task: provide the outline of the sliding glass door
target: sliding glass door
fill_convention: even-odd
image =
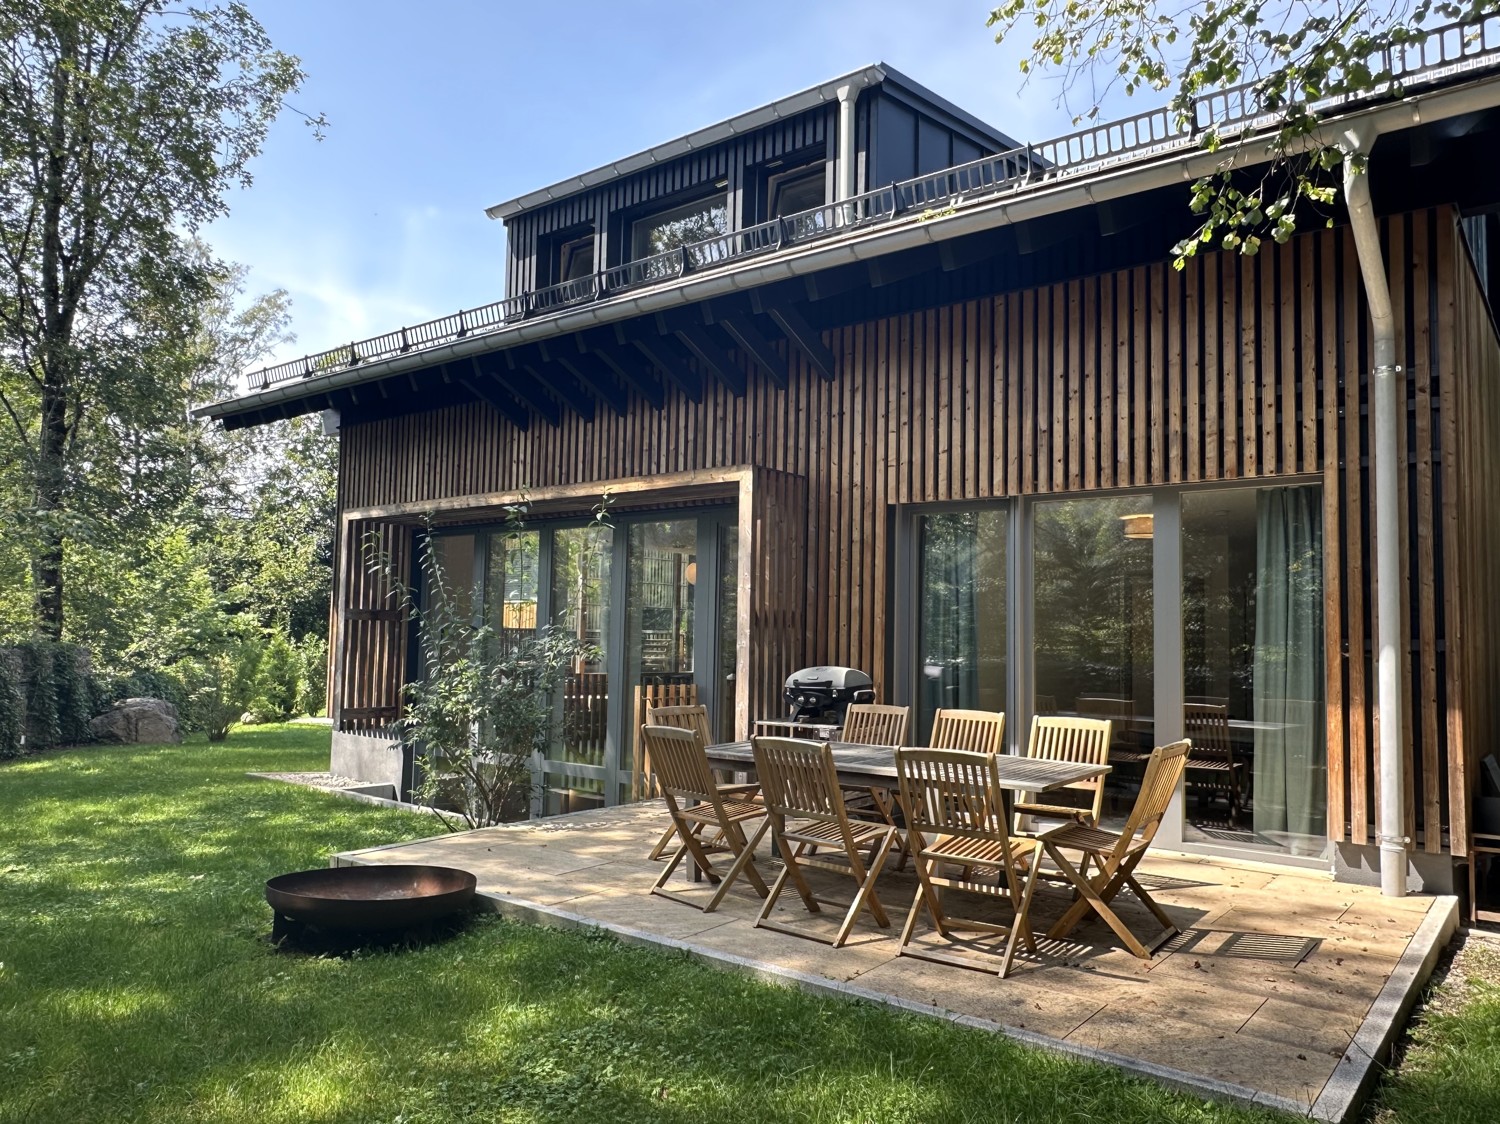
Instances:
[[[1120,824],[1134,802],[1150,748],[1186,735],[1194,744],[1182,791],[1158,837],[1163,844],[1316,860],[1327,854],[1325,663],[1321,489],[1316,483],[1160,489],[1116,495],[1021,500],[966,510],[914,513],[906,524],[915,581],[910,612],[900,627],[911,650],[903,678],[916,713],[915,737],[923,741],[938,707],[967,707],[1006,711],[1010,750],[1024,753],[1033,714],[1109,718],[1113,726],[1104,815],[1106,823]]]

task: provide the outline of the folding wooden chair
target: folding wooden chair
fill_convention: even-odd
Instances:
[[[1203,702],[1184,703],[1184,735],[1194,744],[1186,766],[1188,787],[1223,794],[1227,799],[1229,826],[1237,828],[1242,808],[1242,776],[1247,762],[1237,758],[1230,738],[1227,702]]]
[[[847,709],[844,723],[839,740],[846,744],[897,746],[904,744],[909,728],[911,707],[880,704],[851,704]],[[848,809],[857,816],[871,816],[887,825],[896,826],[894,797],[887,789],[867,786],[848,786],[843,790]],[[903,840],[898,868],[904,870],[907,856]]]
[[[927,745],[932,748],[960,749],[974,752],[995,753],[1002,752],[1004,748],[1005,713],[979,710],[937,709]]]
[[[645,707],[646,724],[672,727],[692,731],[699,740],[700,749],[711,743],[712,735],[706,705],[650,706]],[[744,784],[718,784],[718,791],[727,797],[749,800],[753,799],[759,787],[756,783]],[[676,831],[670,824],[648,854],[648,860],[655,861],[662,857]],[[642,743],[644,753],[643,772],[652,773],[650,755],[643,738]]]
[[[753,861],[753,850],[769,827],[765,806],[725,796],[714,782],[708,760],[694,733],[669,726],[643,726],[642,735],[658,775],[675,833],[682,842],[650,892],[710,912],[716,909],[737,877],[743,873],[763,899],[769,892]],[[663,888],[684,858],[690,856],[696,866],[717,888],[706,905]],[[734,859],[726,871],[719,871],[710,858],[710,853],[728,851]],[[747,840],[741,825],[759,817],[762,822],[752,838]],[[718,836],[706,844],[702,837],[705,827],[714,829]]]
[[[840,741],[851,744],[890,746],[900,746],[905,742],[909,724],[910,707],[879,704],[851,704],[847,709]]]
[[[1036,947],[1028,916],[1041,855],[1041,841],[1031,837],[1012,837],[1008,830],[1008,813],[999,779],[996,755],[957,750],[902,748],[896,754],[902,804],[919,885],[902,932],[899,954],[979,970],[987,970],[968,960],[910,945],[920,913],[926,910],[939,934],[951,941],[966,930],[1005,938],[998,976],[1008,976],[1018,940],[1030,951]],[[1010,927],[946,913],[938,890],[955,889],[1009,902],[1015,914]],[[959,868],[957,876],[942,873],[945,864]],[[994,872],[994,881],[984,880],[985,872]]]
[[[1103,766],[1108,764],[1113,724],[1108,720],[1042,716],[1033,717],[1027,753],[1027,758],[1093,764]],[[1103,776],[1066,785],[1065,790],[1089,793],[1087,806],[1040,802],[1030,793],[1021,794],[1014,805],[1016,831],[1023,831],[1022,816],[1041,817],[1055,822],[1047,824],[1048,828],[1058,826],[1057,820],[1098,825],[1104,793]],[[1034,834],[1046,829],[1037,824],[1031,829]]]
[[[771,829],[785,869],[776,880],[755,925],[839,946],[845,943],[860,913],[867,907],[878,926],[889,928],[890,921],[875,891],[875,884],[897,832],[894,826],[848,818],[829,744],[784,738],[762,737],[753,739],[753,754]],[[794,885],[808,912],[819,913],[821,904],[843,905],[814,896],[803,874],[804,867],[849,875],[858,888],[833,939],[769,920],[788,880]],[[868,865],[860,851],[870,847]]]
[[[1122,832],[1116,833],[1080,823],[1065,824],[1038,837],[1047,854],[1078,893],[1074,902],[1047,934],[1054,939],[1066,936],[1091,910],[1097,913],[1136,956],[1148,960],[1159,946],[1178,933],[1177,927],[1132,875],[1149,848],[1184,771],[1191,745],[1186,739],[1154,750],[1148,759],[1138,797]],[[1109,904],[1126,885],[1166,929],[1147,947],[1134,935]],[[1082,853],[1084,862],[1075,867],[1064,854],[1068,850]],[[1099,873],[1088,877],[1088,863],[1096,863]]]

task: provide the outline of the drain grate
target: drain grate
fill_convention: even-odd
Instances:
[[[1163,951],[1182,952],[1192,951],[1200,955],[1256,960],[1294,965],[1299,963],[1319,947],[1322,938],[1297,935],[1230,930],[1204,929],[1187,929],[1167,946]]]

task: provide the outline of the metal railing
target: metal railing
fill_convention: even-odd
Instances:
[[[920,217],[1005,192],[1015,192],[1199,145],[1206,130],[1215,129],[1225,139],[1264,128],[1279,118],[1262,106],[1259,83],[1250,82],[1202,96],[1185,116],[1165,107],[1085,128],[1035,145],[1028,145],[876,189],[854,197],[715,236],[576,279],[248,373],[248,385],[254,390],[433,347],[640,289],[676,281],[688,274],[845,234],[915,214]],[[1500,16],[1469,24],[1453,24],[1433,29],[1420,39],[1367,61],[1373,73],[1391,78],[1359,98],[1342,96],[1314,102],[1307,108],[1320,115],[1343,106],[1402,95],[1417,84],[1430,85],[1473,70],[1494,68],[1500,60]]]

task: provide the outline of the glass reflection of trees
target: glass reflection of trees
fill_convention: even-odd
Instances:
[[[609,594],[613,530],[609,525],[593,524],[583,527],[558,529],[553,536],[553,624],[598,651],[596,660],[581,664],[565,683],[561,731],[552,756],[566,761],[602,766],[606,749],[608,685],[604,668],[607,657]],[[573,783],[578,790],[602,788],[602,782],[578,780]]]
[[[1007,512],[998,510],[927,515],[921,521],[921,602],[918,622],[919,672],[922,684],[918,701],[918,739],[925,741],[936,709],[953,707],[1004,710],[1007,669],[1006,586],[1006,552]]]
[[[1149,510],[1148,499],[1127,498],[1038,503],[1034,523],[1035,673],[1037,693],[1053,696],[1065,709],[1083,695],[1132,700],[1135,715],[1149,714],[1152,708],[1153,630],[1152,607],[1152,541],[1148,538],[1126,538],[1124,517]]]

